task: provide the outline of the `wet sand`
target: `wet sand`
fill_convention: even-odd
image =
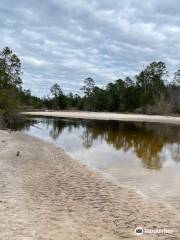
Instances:
[[[91,170],[77,161],[72,159],[61,149],[30,136],[20,133],[16,133],[5,131],[0,131],[0,239],[5,240],[108,240],[131,239],[180,239],[180,220],[173,209],[161,203],[145,198],[126,188],[116,185],[108,180],[104,179],[102,175]],[[140,237],[135,236],[134,231],[136,226],[141,226],[147,229],[169,229],[174,232],[171,234],[145,234]]]
[[[75,111],[52,111],[46,112],[40,111],[38,112],[23,112],[23,114],[28,115],[42,116],[53,117],[60,117],[75,118],[90,119],[109,120],[115,120],[128,121],[147,122],[156,122],[163,123],[180,124],[180,117],[167,116],[153,115],[133,114],[127,114],[113,113],[99,112],[95,112]]]

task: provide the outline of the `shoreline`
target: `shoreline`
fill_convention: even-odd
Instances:
[[[54,111],[44,112],[38,111],[36,112],[22,112],[23,115],[39,116],[52,117],[70,118],[83,119],[105,120],[127,121],[146,122],[162,123],[166,123],[180,125],[180,117],[167,116],[153,115],[133,114],[112,113],[104,112],[91,112],[75,111],[77,112],[69,111]]]
[[[26,239],[81,240],[92,240],[96,239],[101,240],[113,240],[126,238],[131,239],[139,239],[139,237],[134,235],[134,230],[137,226],[141,226],[147,229],[165,229],[171,229],[175,232],[172,234],[144,234],[141,239],[172,239],[179,239],[180,235],[180,219],[173,210],[158,202],[149,199],[145,199],[141,196],[129,189],[116,185],[107,179],[103,178],[101,174],[90,169],[81,163],[70,158],[62,149],[31,136],[21,133],[0,130],[0,235],[0,239]]]

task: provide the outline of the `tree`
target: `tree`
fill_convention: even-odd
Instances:
[[[170,106],[171,112],[175,113],[180,114],[180,70],[177,70],[174,74],[174,76],[172,82],[168,85],[167,89],[168,93],[168,99]]]
[[[109,83],[106,87],[108,101],[107,105],[108,111],[120,111],[124,110],[124,106],[123,99],[125,92],[126,88],[125,83],[122,79],[119,79],[114,82],[116,83]]]
[[[52,95],[56,98],[62,95],[63,95],[63,93],[59,84],[55,83],[51,88],[50,90]]]
[[[154,88],[155,87],[164,85],[166,78],[168,73],[166,68],[165,63],[161,62],[152,62],[147,66],[145,70],[143,70],[137,77],[136,75],[137,83],[138,85],[144,88],[145,91],[148,91],[150,87]]]
[[[96,86],[95,86],[93,91],[93,95],[92,100],[95,112],[96,111],[100,111],[107,110],[107,95],[105,90],[100,88]]]
[[[3,118],[9,118],[18,109],[20,100],[19,97],[19,92],[21,91],[21,87],[22,83],[21,76],[22,72],[21,71],[21,63],[18,57],[7,47],[0,52],[0,117]]]
[[[152,62],[145,68],[134,78],[127,77],[124,79],[119,79],[114,82],[110,82],[103,88],[96,86],[93,78],[89,77],[84,80],[83,86],[81,89],[84,93],[83,97],[76,94],[70,93],[66,95],[63,92],[59,84],[55,83],[50,90],[52,97],[39,98],[35,96],[33,96],[30,90],[23,90],[21,77],[22,73],[21,68],[21,63],[18,57],[7,47],[0,51],[0,119],[10,116],[21,108],[26,109],[32,108],[36,109],[44,107],[50,109],[74,109],[98,111],[113,111],[117,112],[122,111],[133,112],[156,113],[168,113],[166,112],[180,113],[180,69],[175,72],[173,80],[168,84],[166,81],[168,74],[165,63],[161,62]],[[163,108],[166,111],[162,111]]]
[[[84,82],[84,86],[80,89],[83,90],[86,97],[91,97],[93,95],[93,91],[95,86],[95,81],[91,78],[89,77],[85,79]]]
[[[166,79],[168,73],[166,67],[164,63],[160,61],[161,62],[153,62],[148,65],[144,70],[140,72],[140,74],[136,76],[136,85],[139,90],[139,97],[140,101],[139,101],[141,106],[145,107],[148,105],[153,105],[159,101],[165,98],[166,93],[166,89],[165,85]]]
[[[18,57],[7,47],[0,52],[0,88],[3,89],[5,88],[14,86],[15,87],[20,87],[22,83],[21,77],[20,77],[22,72],[21,71],[21,63]]]
[[[83,90],[84,92],[84,97],[81,99],[83,100],[80,105],[82,105],[81,108],[84,107],[82,108],[86,110],[90,110],[90,111],[94,109],[93,96],[94,95],[95,81],[91,78],[89,77],[84,80],[84,86],[79,90]]]
[[[131,78],[127,76],[124,81],[125,83],[126,88],[133,86],[134,84],[133,80]]]
[[[52,100],[52,108],[56,110],[63,109],[65,109],[67,104],[66,100],[66,96],[64,95],[62,90],[61,89],[60,84],[59,86],[56,82],[51,88],[51,90],[50,88],[51,94],[55,97]]]

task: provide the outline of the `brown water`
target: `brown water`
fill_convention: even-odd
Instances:
[[[122,122],[118,121],[83,120],[78,120],[51,118],[36,118],[33,126],[26,127],[24,131],[31,135],[35,136],[52,143],[63,148],[74,158],[81,161],[97,171],[101,171],[104,175],[119,184],[131,187],[144,196],[156,198],[167,203],[174,207],[180,212],[180,126],[176,125],[153,123]]]

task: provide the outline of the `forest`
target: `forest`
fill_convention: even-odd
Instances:
[[[17,55],[16,56],[10,48],[6,47],[0,51],[0,124],[4,121],[11,121],[18,116],[18,112],[28,110],[71,110],[94,111],[122,112],[129,113],[160,114],[166,115],[171,114],[180,114],[180,70],[176,70],[172,77],[170,77],[165,63],[161,61],[155,61],[146,66],[142,71],[132,78],[127,76],[124,80],[120,78],[107,84],[106,86],[100,87],[96,84],[94,79],[88,76],[84,81],[80,90],[82,91],[82,95],[75,94],[71,92],[67,94],[64,93],[61,87],[61,82],[54,83],[49,90],[50,95],[46,97],[41,98],[32,95],[31,90],[23,88],[21,62]]]

